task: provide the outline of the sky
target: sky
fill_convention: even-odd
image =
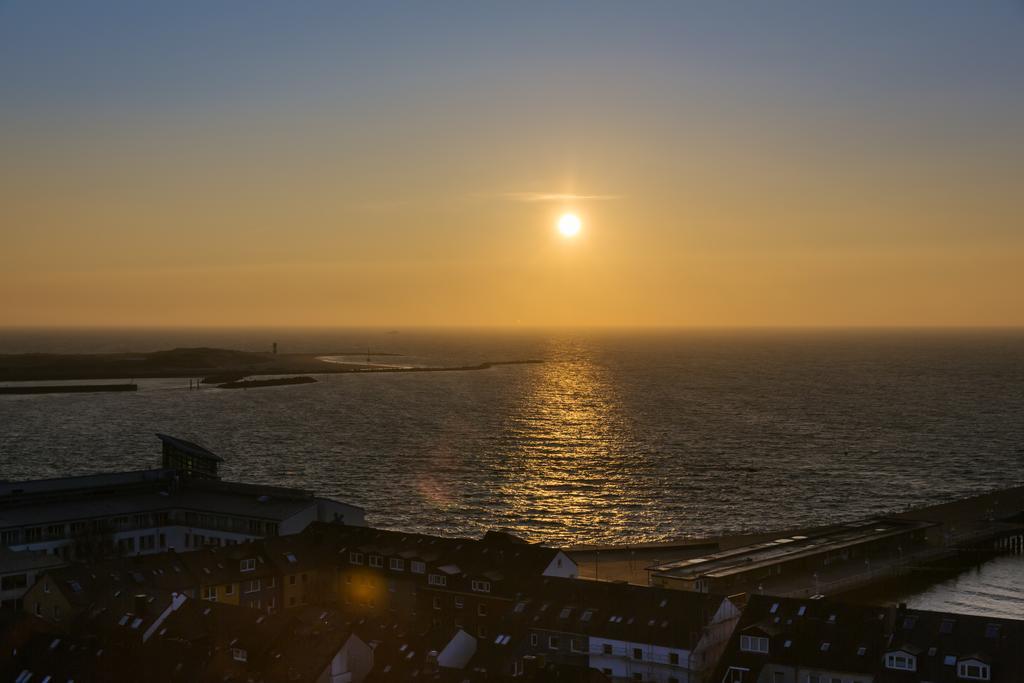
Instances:
[[[415,2],[0,2],[0,326],[1018,326],[1024,323],[1024,11],[1021,0],[946,1],[541,3]],[[575,238],[561,237],[555,224],[568,211],[584,225]]]

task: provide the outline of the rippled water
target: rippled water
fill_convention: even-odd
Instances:
[[[0,397],[0,477],[12,479],[150,466],[158,463],[157,430],[192,439],[225,456],[225,477],[305,487],[365,506],[374,525],[448,534],[479,534],[484,528],[507,527],[528,538],[564,544],[637,541],[817,524],[935,502],[1024,481],[1024,332],[955,333],[951,332],[575,333],[296,331],[235,331],[63,332],[6,332],[0,335],[0,352],[145,350],[205,344],[259,350],[278,340],[283,351],[334,352],[372,350],[407,354],[375,360],[413,365],[466,364],[490,360],[544,358],[549,362],[472,372],[325,375],[318,384],[240,391],[187,389],[188,380],[145,380],[139,393]]]
[[[916,593],[903,596],[899,600],[917,609],[974,614],[1024,620],[1024,593],[1021,583],[1024,578],[1024,555],[1004,555],[965,571],[957,576],[940,582]]]

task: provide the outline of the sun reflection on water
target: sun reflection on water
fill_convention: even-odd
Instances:
[[[647,495],[638,484],[637,469],[644,467],[639,458],[625,454],[637,452],[629,446],[633,440],[631,423],[603,366],[583,358],[545,363],[537,368],[516,410],[508,416],[507,433],[518,446],[508,460],[499,465],[497,474],[514,526],[549,529],[572,528],[577,538],[615,538],[649,512],[645,507]]]

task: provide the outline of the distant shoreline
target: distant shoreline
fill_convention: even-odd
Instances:
[[[365,353],[321,353],[279,354],[201,347],[142,353],[90,354],[16,354],[0,355],[0,382],[108,380],[124,379],[191,378],[223,377],[227,381],[238,381],[252,376],[402,372],[431,372],[484,370],[495,366],[542,363],[536,359],[499,361],[490,361],[472,365],[453,366],[417,367],[324,360],[328,357],[351,356],[365,356]],[[396,357],[402,355],[393,353],[372,353],[368,356]]]

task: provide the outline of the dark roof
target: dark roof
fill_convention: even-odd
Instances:
[[[757,680],[759,672],[766,663],[808,667],[859,674],[870,674],[876,672],[886,646],[886,626],[887,612],[885,608],[855,605],[819,600],[805,600],[754,595],[749,599],[738,625],[719,663],[719,671],[711,680],[721,680],[730,665],[751,669],[750,681]],[[769,638],[769,652],[765,654],[740,651],[740,640],[745,634]]]
[[[178,556],[182,564],[188,568],[195,580],[195,585],[216,585],[240,582],[266,576],[274,575],[274,566],[270,563],[261,541],[251,542],[220,547],[211,546],[183,553]],[[247,559],[255,560],[255,569],[246,571],[241,570],[241,562]]]
[[[561,551],[557,549],[535,544],[524,543],[505,534],[491,534],[482,539],[450,538],[405,532],[314,522],[294,538],[303,536],[322,537],[319,542],[324,553],[329,549],[335,566],[348,565],[351,552],[363,553],[365,562],[370,554],[378,554],[385,558],[384,569],[388,568],[388,559],[395,558],[423,561],[427,566],[427,573],[443,573],[451,577],[492,581],[493,591],[512,590],[513,586],[527,581],[532,582],[544,572]]]
[[[1018,683],[1024,679],[1024,621],[940,612],[908,609],[899,611],[894,622],[892,644],[886,651],[904,650],[915,654],[917,658],[917,671],[911,674],[889,670],[881,667],[878,683],[902,683],[906,681],[928,680],[932,683],[963,683],[957,674],[957,662],[974,658],[991,666],[991,679],[993,683]]]
[[[613,582],[603,582],[580,579],[564,579],[551,577],[539,582],[536,588],[513,607],[512,618],[529,629],[539,629],[692,650],[725,600],[722,596]]]

